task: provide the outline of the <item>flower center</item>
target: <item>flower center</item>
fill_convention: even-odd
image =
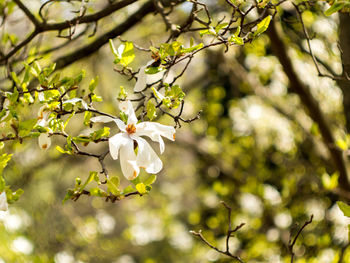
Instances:
[[[132,134],[136,132],[136,126],[135,128],[134,124],[129,124],[126,128],[126,130],[128,134]]]

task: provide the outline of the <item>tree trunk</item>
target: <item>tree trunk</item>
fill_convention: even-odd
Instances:
[[[338,84],[341,89],[343,93],[343,100],[344,112],[346,120],[346,124],[347,132],[350,133],[350,81],[346,79],[347,75],[350,79],[350,13],[339,13],[339,20],[340,18],[339,27],[339,42],[341,50],[341,58],[343,66],[343,75],[344,79],[338,81]]]

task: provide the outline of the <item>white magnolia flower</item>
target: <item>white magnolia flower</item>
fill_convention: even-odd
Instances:
[[[146,75],[145,70],[155,62],[154,60],[150,60],[146,65],[141,67],[139,72],[137,76],[137,81],[134,87],[134,91],[136,92],[140,92],[144,90],[145,89],[147,84],[151,84],[158,81],[163,78],[165,71],[162,71],[155,74],[147,74]]]
[[[49,121],[49,117],[50,113],[47,109],[45,105],[41,107],[38,113],[38,120],[37,125],[41,126],[42,127],[46,127]],[[47,133],[41,133],[38,139],[38,143],[40,148],[44,150],[48,149],[51,145],[51,139]],[[51,131],[50,127],[49,129],[48,127],[49,131]]]
[[[7,197],[5,192],[2,192],[0,195],[0,211],[6,211],[8,210]]]
[[[51,145],[51,137],[50,139],[49,134],[45,133],[41,133],[39,137],[38,138],[38,143],[40,148],[44,150],[47,150]]]
[[[105,116],[100,116],[91,118],[91,121],[96,122],[109,122],[114,121],[117,125],[121,132],[113,136],[109,140],[109,147],[110,153],[113,159],[117,159],[120,157],[121,168],[124,175],[128,180],[133,180],[139,175],[140,168],[144,168],[148,173],[155,174],[159,172],[162,168],[162,162],[146,140],[140,136],[148,136],[152,140],[159,143],[160,147],[160,152],[163,153],[165,148],[162,136],[173,141],[175,140],[175,130],[172,126],[168,126],[153,122],[143,122],[137,123],[137,120],[131,101],[126,101],[119,104],[120,109],[128,116],[127,124],[120,120]],[[138,146],[137,154],[136,155],[134,146]]]

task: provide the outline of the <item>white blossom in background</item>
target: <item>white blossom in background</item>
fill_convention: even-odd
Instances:
[[[175,131],[174,127],[160,124],[155,122],[142,122],[138,123],[131,101],[125,101],[119,103],[120,110],[124,112],[129,117],[126,124],[119,119],[115,119],[107,116],[100,116],[91,118],[91,122],[110,122],[114,121],[117,125],[121,132],[113,136],[109,140],[109,148],[111,156],[115,161],[119,156],[120,158],[121,169],[124,175],[128,180],[133,180],[139,175],[140,168],[144,168],[148,173],[155,174],[159,172],[162,168],[162,162],[146,140],[140,136],[148,136],[151,140],[159,143],[160,147],[160,152],[163,153],[165,148],[163,137],[173,141],[175,140]],[[136,155],[134,149],[135,144],[139,147]]]
[[[38,119],[37,125],[42,127],[46,127],[49,121],[49,117],[50,113],[47,109],[46,106],[42,106],[39,111],[37,119]],[[41,133],[38,139],[38,143],[40,148],[44,150],[47,150],[51,145],[51,138],[50,138],[48,133]],[[49,128],[48,129],[51,131]]]
[[[165,71],[162,71],[155,74],[147,74],[146,75],[145,70],[155,62],[154,60],[150,60],[146,65],[141,67],[138,74],[137,75],[137,81],[134,87],[134,91],[136,92],[140,92],[144,90],[145,89],[147,84],[151,84],[158,81],[162,78],[163,78]]]
[[[7,197],[5,192],[2,192],[0,195],[0,211],[6,211],[8,210]]]

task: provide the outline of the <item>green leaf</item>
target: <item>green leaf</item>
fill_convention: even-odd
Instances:
[[[151,120],[153,120],[156,116],[157,118],[156,109],[156,108],[154,104],[150,101],[148,101],[147,106],[147,117]]]
[[[127,92],[126,92],[124,87],[122,86],[120,86],[120,91],[118,95],[118,99],[125,100],[127,96]]]
[[[332,174],[331,176],[326,173],[324,173],[321,178],[323,187],[328,190],[330,190],[335,189],[338,185],[338,180],[339,174],[337,173]]]
[[[153,184],[156,180],[157,176],[154,174],[153,174],[149,176],[144,182],[145,185],[149,185]]]
[[[226,28],[229,24],[227,23],[221,23],[223,24],[219,24],[219,25],[215,27],[215,30],[217,33],[222,29]]]
[[[230,37],[229,42],[232,43],[239,45],[244,45],[244,40],[240,37],[239,36],[241,30],[240,26],[238,26],[236,31],[235,34]]]
[[[88,111],[85,111],[84,116],[84,124],[85,126],[89,126],[90,124],[90,119],[92,116],[92,112]]]
[[[19,123],[19,136],[22,137],[27,136],[36,124],[37,123],[37,119],[31,119],[29,120],[23,121]]]
[[[86,72],[85,70],[81,70],[81,71],[78,75],[78,76],[74,78],[74,82],[72,86],[75,85],[79,84],[85,76]]]
[[[135,56],[134,51],[134,47],[132,42],[126,42],[122,44],[124,46],[123,51],[121,55],[121,58],[120,63],[125,67],[127,66],[134,60]]]
[[[94,171],[91,171],[88,178],[87,179],[84,184],[80,187],[79,191],[85,190],[84,189],[90,182],[95,181],[99,182],[99,180],[98,173]]]
[[[101,189],[97,187],[93,188],[92,188],[88,191],[90,191],[91,196],[106,197],[107,195],[107,193]]]
[[[10,160],[11,160],[12,154],[8,154],[4,153],[5,154],[0,155],[0,174],[1,174],[3,170],[7,165]]]
[[[114,176],[110,178],[107,181],[107,187],[108,191],[112,193],[114,195],[120,196],[118,195],[120,195],[120,191],[118,187],[119,187],[120,181],[119,177],[118,176]]]
[[[65,150],[61,147],[60,146],[56,146],[56,150],[62,153],[63,154],[67,154],[71,155],[73,154],[69,151]]]
[[[123,190],[122,194],[124,195],[135,191],[135,190],[132,185],[130,185],[125,188]]]
[[[341,149],[343,150],[347,150],[348,146],[346,141],[344,140],[339,139],[339,140],[336,141],[336,145]]]
[[[141,181],[140,176],[138,176],[134,179],[130,181],[135,185],[135,186],[140,183],[141,183]]]
[[[38,76],[41,72],[42,71],[40,65],[36,60],[33,64],[33,68],[35,71]]]
[[[6,186],[6,184],[4,178],[3,179],[2,175],[0,175],[0,192],[3,192]]]
[[[138,183],[136,186],[136,190],[141,194],[146,194],[147,192],[145,185],[142,183]]]
[[[21,83],[17,76],[15,72],[11,72],[11,74],[12,78],[17,85],[17,86],[21,86]]]
[[[183,53],[187,53],[195,51],[200,49],[205,45],[202,43],[199,44],[194,46],[192,46],[189,48],[183,49]]]
[[[334,2],[331,7],[324,12],[325,15],[328,16],[329,16],[338,11],[346,7],[349,7],[350,5],[349,1],[334,1]]]
[[[90,82],[89,86],[89,90],[90,92],[94,92],[94,91],[98,84],[99,77],[97,75],[96,78],[92,79]]]
[[[18,189],[14,192],[12,194],[12,200],[14,201],[18,201],[20,197],[24,192],[20,187],[19,189]]]
[[[109,42],[112,52],[116,58],[114,62],[114,63],[119,64],[119,62],[122,66],[126,67],[127,66],[134,60],[135,56],[134,51],[134,47],[132,42],[124,42],[119,46],[117,50],[115,48],[112,40],[110,38]]]
[[[68,189],[66,194],[62,202],[64,204],[67,200],[72,199],[72,198],[74,195],[74,190],[70,189]]]
[[[345,216],[350,217],[350,206],[344,203],[344,202],[339,201],[337,202],[338,206],[341,210]]]
[[[110,128],[108,127],[103,127],[103,128],[93,132],[93,133],[90,134],[90,136],[91,140],[96,141],[97,141],[103,137],[108,137],[110,133]]]
[[[170,88],[170,89],[166,87],[165,96],[165,97],[163,100],[163,104],[170,109],[170,108],[175,109],[179,106],[181,102],[184,98],[185,97],[185,93],[182,90],[179,85],[175,85]]]
[[[257,24],[257,29],[254,33],[253,36],[258,36],[267,30],[269,25],[271,21],[272,16],[270,15],[268,15],[268,16],[264,18],[261,22]]]
[[[161,67],[148,67],[147,69],[146,67],[145,73],[148,74],[155,74],[162,71],[164,69]]]
[[[85,136],[81,135],[83,136],[73,137],[73,141],[76,143],[89,143],[91,141],[89,137],[87,136]]]
[[[127,114],[122,111],[120,111],[119,116],[121,120],[125,123],[127,123],[128,117],[129,116],[125,115]]]
[[[101,102],[102,101],[102,97],[95,95],[97,94],[92,94],[91,97],[91,101],[96,102]]]
[[[212,35],[216,36],[217,34],[216,30],[211,26],[210,25],[209,29],[202,30],[199,32],[201,37],[204,35]]]

